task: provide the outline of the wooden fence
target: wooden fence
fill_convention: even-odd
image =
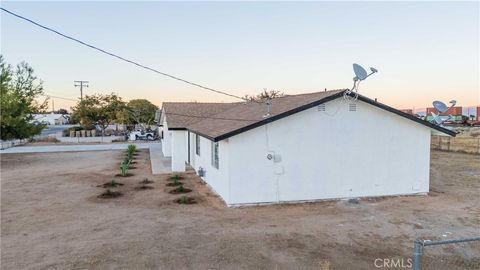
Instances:
[[[446,136],[432,135],[431,140],[431,149],[438,150],[447,151],[468,153],[475,154],[480,154],[480,137],[464,136],[450,137]]]

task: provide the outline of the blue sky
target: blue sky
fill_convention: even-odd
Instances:
[[[351,66],[354,62],[377,68],[380,72],[361,84],[360,93],[399,108],[426,107],[435,99],[445,100],[457,99],[460,106],[480,104],[479,75],[479,2],[220,2],[3,2],[1,6],[91,44],[168,73],[236,95],[255,94],[264,88],[277,89],[292,94],[351,87],[353,74]],[[46,92],[59,96],[78,98],[79,90],[73,87],[73,80],[90,80],[90,86],[85,93],[106,93],[114,91],[126,99],[146,98],[159,105],[164,101],[234,101],[231,98],[202,90],[138,68],[92,50],[50,33],[2,12],[1,17],[1,52],[10,64],[24,60],[31,64],[44,82]],[[71,107],[72,102],[55,100],[56,107]]]

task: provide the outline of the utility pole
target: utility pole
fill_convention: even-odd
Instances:
[[[52,113],[55,113],[54,101],[52,98]]]
[[[90,82],[87,81],[74,81],[74,86],[76,87],[80,87],[81,102],[83,99],[83,87],[88,87],[88,83]]]

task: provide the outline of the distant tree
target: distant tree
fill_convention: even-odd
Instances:
[[[145,99],[133,99],[128,102],[125,110],[127,122],[131,124],[143,124],[150,125],[154,121],[155,117],[155,113],[158,108],[157,106],[153,104],[149,101]]]
[[[66,109],[60,108],[59,110],[55,111],[54,112],[54,113],[59,114],[68,114],[68,111]]]
[[[48,106],[46,97],[41,103],[37,101],[43,94],[43,90],[42,81],[38,79],[34,74],[34,70],[25,62],[21,62],[13,70],[12,66],[6,63],[2,55],[0,55],[0,67],[1,71],[0,80],[0,108],[1,112],[0,123],[0,136],[2,140],[19,139],[29,138],[40,133],[44,126],[42,125],[37,125],[33,123],[33,114],[40,111],[44,111]]]
[[[282,91],[278,90],[268,90],[265,88],[264,87],[263,91],[255,96],[250,96],[246,95],[245,98],[252,101],[265,101],[269,99],[272,99],[280,97],[284,95],[284,94]]]
[[[98,94],[85,96],[82,101],[79,101],[76,106],[71,108],[72,110],[72,122],[79,122],[83,126],[97,124],[102,128],[102,133],[104,133],[109,124],[116,120],[119,112],[125,110],[125,102],[117,95],[113,93],[107,95]]]

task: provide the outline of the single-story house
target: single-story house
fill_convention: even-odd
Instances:
[[[50,125],[64,125],[69,123],[69,120],[68,116],[69,115],[49,113],[51,114],[34,114],[33,117],[33,121],[36,122],[43,124]]]
[[[361,95],[354,102],[344,98],[345,89],[297,95],[289,95],[273,99],[270,106],[253,102],[239,103],[163,103],[160,121],[162,132],[162,151],[165,156],[171,156],[173,171],[182,172],[188,163],[201,177],[229,206],[270,203],[310,201],[330,199],[415,194],[426,194],[429,190],[430,146],[431,133],[455,136],[455,132],[440,126],[430,123]]]

